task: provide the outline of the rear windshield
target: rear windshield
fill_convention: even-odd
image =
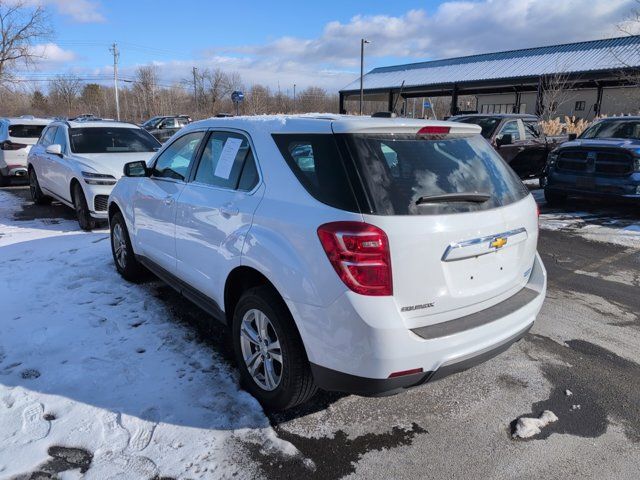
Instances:
[[[46,125],[38,125],[16,124],[11,124],[8,128],[9,136],[16,138],[27,138],[38,139]]]
[[[144,152],[152,152],[158,150],[161,145],[156,139],[143,129],[130,128],[92,127],[90,128],[74,128],[70,129],[69,133],[71,148],[72,152],[89,154],[93,153]]]
[[[478,117],[475,116],[471,117],[465,117],[453,118],[450,120],[464,123],[473,124],[477,125],[481,127],[481,135],[485,138],[490,138],[493,134],[500,122],[500,118],[490,117]]]
[[[603,121],[596,123],[584,131],[580,137],[585,139],[604,138],[638,139],[640,139],[640,121],[636,120],[621,120],[619,121]]]
[[[479,135],[459,137],[418,138],[414,135],[376,135],[347,135],[347,141],[375,213],[385,215],[412,215],[443,214],[484,210],[504,206],[524,198],[529,192],[514,172],[495,151],[487,141]],[[428,197],[446,194],[480,194],[489,197],[483,201],[458,200],[430,202]]]
[[[338,208],[381,215],[423,215],[456,213],[484,210],[504,206],[524,198],[529,192],[514,172],[480,135],[462,137],[418,138],[414,135],[342,134],[338,135],[273,135],[290,167],[308,192],[318,200]],[[451,199],[434,201],[428,198],[445,194],[473,194],[474,202],[459,196]],[[476,200],[479,195],[483,201]]]

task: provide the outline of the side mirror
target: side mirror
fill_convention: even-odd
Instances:
[[[124,164],[123,173],[125,177],[146,177],[150,176],[150,170],[144,161],[135,161]]]
[[[510,134],[506,134],[502,135],[502,137],[497,139],[495,144],[499,147],[505,145],[509,145],[513,143],[512,135]]]
[[[577,139],[577,134],[575,133],[571,133],[569,134],[568,135],[568,141],[572,141]]]
[[[52,145],[47,146],[45,151],[49,154],[57,155],[58,156],[62,156],[62,148],[60,144],[50,144]]]

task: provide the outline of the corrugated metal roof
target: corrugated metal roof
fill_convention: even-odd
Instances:
[[[492,53],[377,68],[364,75],[364,89],[399,88],[404,80],[406,87],[435,85],[507,78],[529,77],[559,73],[571,73],[588,72],[628,67],[640,67],[640,36],[628,36],[623,37]],[[359,90],[359,78],[342,90]]]

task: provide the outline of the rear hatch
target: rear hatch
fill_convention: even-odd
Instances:
[[[384,230],[389,240],[394,297],[398,308],[410,328],[433,324],[484,309],[514,294],[526,284],[534,261],[538,232],[535,201],[517,176],[479,133],[480,129],[473,125],[442,123],[435,128],[408,126],[396,129],[369,131],[362,129],[356,132],[336,132],[344,141],[364,186],[369,203],[363,220]]]

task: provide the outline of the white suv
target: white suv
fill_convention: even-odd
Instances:
[[[31,197],[36,204],[48,203],[54,198],[75,209],[80,227],[86,230],[94,228],[97,220],[107,219],[107,203],[110,192],[122,174],[124,163],[140,160],[145,161],[151,158],[160,147],[160,143],[144,129],[132,124],[99,120],[90,119],[74,121],[56,121],[49,125],[43,132],[38,142],[31,150],[28,157],[28,171]]]
[[[478,126],[456,123],[341,116],[280,116],[269,117],[209,119],[186,126],[148,163],[130,163],[108,199],[113,256],[118,271],[127,279],[136,280],[147,268],[230,328],[243,385],[268,408],[284,409],[306,401],[318,388],[369,395],[400,391],[468,367],[502,351],[529,331],[542,305],[546,289],[546,272],[536,251],[538,232],[537,205],[522,182],[480,135]]]
[[[12,178],[27,178],[27,156],[31,148],[38,140],[43,130],[53,120],[29,116],[24,116],[15,118],[4,118],[0,119],[0,186],[5,186],[9,184]]]

